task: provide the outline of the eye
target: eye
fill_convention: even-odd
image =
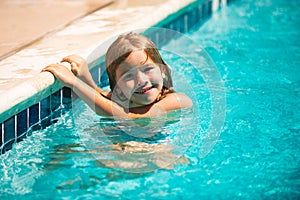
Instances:
[[[153,65],[147,65],[143,67],[142,71],[145,72],[149,72],[155,68],[155,66]]]
[[[125,73],[124,76],[123,74],[121,79],[125,81],[132,80],[134,77],[133,73],[130,73],[129,72]]]

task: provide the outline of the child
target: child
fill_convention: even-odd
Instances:
[[[97,114],[105,116],[116,116],[124,118],[138,118],[158,116],[168,111],[192,107],[192,100],[184,94],[175,92],[173,87],[170,69],[161,57],[154,43],[144,36],[134,33],[129,33],[120,36],[110,46],[106,54],[106,67],[109,79],[111,92],[105,91],[99,88],[93,80],[88,68],[86,61],[78,55],[71,55],[62,59],[62,62],[67,62],[71,64],[71,70],[60,64],[51,64],[42,70],[51,72],[62,84],[70,88],[94,110]]]

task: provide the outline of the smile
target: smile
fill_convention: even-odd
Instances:
[[[133,93],[140,94],[146,94],[150,93],[153,88],[155,88],[155,86],[150,86],[152,87],[148,87],[140,89],[139,89]]]

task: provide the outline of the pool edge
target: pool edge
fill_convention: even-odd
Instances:
[[[8,91],[8,101],[10,103],[5,103],[7,100],[0,100],[0,133],[1,137],[0,144],[1,151],[7,143],[14,140],[15,141],[18,136],[17,129],[19,126],[17,123],[17,115],[21,112],[27,109],[26,113],[30,113],[30,107],[38,107],[34,105],[40,106],[39,103],[40,101],[56,92],[61,90],[61,85],[56,81],[52,74],[47,72],[43,73],[39,73],[36,77],[26,80],[20,84],[13,87]],[[173,12],[169,11],[168,14],[164,13],[162,14],[161,19],[151,21],[147,27],[151,27],[159,24],[162,20],[166,19],[175,13],[193,3],[197,3],[201,1],[187,0],[179,6],[171,8]],[[211,12],[217,9],[222,5],[226,5],[226,1],[222,0],[204,0],[200,2],[203,4],[207,2],[211,2],[210,12]],[[28,122],[30,118],[27,115],[27,129],[31,126],[37,123],[42,120],[40,116],[40,109],[37,112],[32,112],[39,115],[36,122],[31,124]],[[5,124],[10,124],[14,126],[13,128],[9,128],[10,132],[14,130],[14,133],[8,133],[4,130],[9,126]],[[139,29],[142,25],[136,25]],[[128,27],[128,29],[135,29],[132,27]],[[7,137],[5,133],[11,136]],[[57,104],[62,104],[62,101]],[[212,13],[207,13],[210,15]],[[21,90],[23,92],[18,92]],[[89,61],[92,62],[93,60]]]

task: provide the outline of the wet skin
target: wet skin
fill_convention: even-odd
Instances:
[[[116,71],[116,79],[118,88],[117,92],[121,93],[122,92],[126,98],[131,100],[128,103],[130,108],[138,107],[151,104],[155,101],[162,91],[164,74],[161,70],[158,64],[154,63],[152,59],[143,51],[139,50],[140,51],[135,51],[130,54],[125,61],[120,64]]]

